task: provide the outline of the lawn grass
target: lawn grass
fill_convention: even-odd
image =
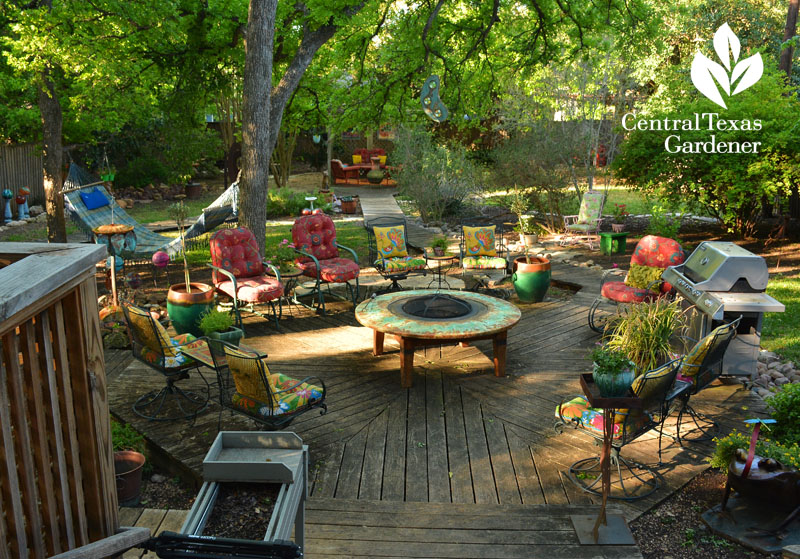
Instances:
[[[360,267],[369,266],[368,259],[368,249],[366,233],[361,221],[338,221],[334,220],[337,234],[337,242],[356,251]],[[208,245],[208,233],[192,241],[199,246],[186,251],[189,266],[204,266],[211,260]],[[281,224],[268,224],[266,228],[266,244],[268,248],[276,245],[284,239],[291,241],[291,225],[287,223]],[[177,232],[171,231],[162,233],[165,236],[173,238],[177,237]],[[342,251],[342,257],[351,258],[350,253],[346,251]]]
[[[19,228],[18,232],[8,233],[2,236],[2,241],[7,242],[41,242],[47,240],[47,227],[46,223],[35,223]],[[79,232],[78,226],[68,220],[66,223],[66,233],[68,237]]]
[[[174,221],[170,213],[170,207],[176,202],[169,200],[159,200],[147,204],[135,203],[133,207],[125,211],[134,219],[141,224],[152,223],[162,221]],[[188,216],[197,216],[220,195],[218,192],[209,192],[196,199],[184,199],[185,204]]]
[[[766,313],[763,324],[761,344],[763,348],[773,351],[785,358],[800,364],[800,322],[796,319],[800,311],[800,277],[787,278],[779,275],[771,276],[767,289],[767,293],[785,305],[786,309],[784,313]]]

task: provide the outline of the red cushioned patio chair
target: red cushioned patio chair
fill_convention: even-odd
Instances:
[[[295,262],[305,276],[316,279],[316,283],[311,295],[317,295],[317,309],[325,315],[325,301],[321,284],[327,284],[330,295],[330,284],[342,283],[346,284],[350,298],[355,306],[358,296],[360,272],[357,255],[354,250],[336,242],[336,230],[332,219],[320,210],[316,210],[310,215],[303,215],[296,220],[292,228],[292,237],[296,252],[301,256]],[[352,259],[340,257],[339,249],[346,250],[352,255]],[[350,280],[355,280],[355,286],[351,285]]]
[[[604,302],[610,301],[618,304],[636,303],[649,301],[670,295],[673,291],[672,285],[661,280],[661,274],[667,267],[682,264],[686,256],[677,240],[649,235],[642,238],[635,247],[630,263],[630,269],[623,281],[611,281],[613,274],[623,274],[619,269],[606,270],[601,279],[601,296],[595,299],[589,311],[588,322],[591,329],[599,333],[603,331],[609,315],[605,313],[598,314],[598,308]]]
[[[252,232],[244,227],[229,229],[223,229],[216,232],[210,237],[212,280],[217,292],[229,296],[233,301],[232,309],[235,314],[237,328],[242,326],[240,310],[244,309],[257,315],[264,316],[254,309],[254,305],[269,304],[277,328],[279,318],[282,314],[282,303],[283,287],[278,269],[270,264],[263,262],[259,255],[258,245]],[[263,274],[267,267],[273,271],[274,277]]]

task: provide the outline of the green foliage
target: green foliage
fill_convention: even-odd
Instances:
[[[267,215],[271,217],[286,216],[297,216],[309,205],[305,198],[306,194],[285,188],[274,188],[269,191],[267,202]]]
[[[619,224],[624,223],[626,217],[631,214],[627,211],[627,205],[623,203],[622,204],[614,203],[611,211],[614,219],[614,222]]]
[[[436,237],[431,243],[431,248],[440,248],[445,251],[449,245],[447,237]]]
[[[696,92],[688,77],[688,60],[682,72],[674,70],[645,105],[637,120],[658,121],[695,120],[695,115],[714,114],[716,119],[740,122],[737,128],[708,130],[708,118],[700,116],[699,130],[633,130],[614,162],[617,175],[641,190],[652,193],[675,206],[686,201],[697,203],[710,215],[719,218],[730,231],[740,235],[751,235],[754,231],[764,196],[768,200],[788,195],[791,185],[800,180],[800,152],[797,148],[797,133],[800,122],[800,102],[785,83],[784,77],[768,57],[764,57],[764,74],[756,84],[736,95],[725,98],[728,108],[724,110]],[[757,153],[704,153],[702,146],[699,153],[668,153],[664,144],[669,137],[678,135],[681,141],[671,140],[671,149],[686,142],[706,144],[714,136],[717,144],[735,142],[760,142]],[[744,130],[746,121],[761,121],[761,130]]]
[[[280,242],[266,245],[266,262],[270,263],[279,267],[282,272],[287,271],[293,266],[294,259],[299,255],[295,252],[294,247],[288,239],[284,238]]]
[[[392,158],[401,168],[397,175],[397,180],[401,193],[412,197],[417,203],[423,219],[427,222],[440,220],[444,217],[457,215],[465,198],[481,189],[478,171],[475,166],[467,157],[465,148],[458,146],[449,146],[436,143],[429,133],[419,129],[402,129],[398,134]]]
[[[122,423],[111,417],[111,432],[113,451],[134,450],[144,454],[145,446],[145,438],[129,424]]]
[[[800,440],[800,384],[785,384],[772,396],[765,399],[771,410],[771,416],[778,422],[770,426],[773,437],[779,442],[789,444]]]
[[[169,173],[167,168],[161,161],[154,157],[148,156],[141,156],[133,159],[116,174],[115,184],[120,187],[143,187],[151,183],[158,184],[167,180]]]
[[[678,240],[678,233],[681,225],[683,213],[679,211],[676,216],[673,211],[673,215],[667,215],[668,211],[665,205],[661,203],[654,203],[650,209],[650,219],[646,230],[646,234],[653,235]]]
[[[800,364],[800,321],[796,320],[800,312],[800,277],[789,277],[771,274],[767,288],[767,293],[785,305],[786,309],[784,313],[765,313],[761,343],[764,348],[779,353],[784,357]]]
[[[670,342],[674,334],[685,325],[685,316],[678,301],[669,302],[663,297],[652,302],[628,305],[621,312],[610,319],[605,328],[605,336],[606,346],[620,352],[632,361],[636,366],[639,375],[656,367],[669,359],[671,349]]]
[[[590,353],[590,357],[600,373],[601,372],[613,375],[617,375],[629,370],[635,366],[625,353],[616,349],[610,348],[605,346],[601,346],[596,348]]]
[[[213,308],[202,314],[200,319],[199,326],[205,336],[209,336],[213,332],[225,332],[231,329],[234,324],[234,320],[230,313],[217,310]]]
[[[788,467],[796,469],[800,468],[800,447],[796,442],[784,444],[765,437],[766,426],[763,427],[756,445],[755,453],[760,456],[773,459],[779,461]],[[744,434],[734,429],[729,435],[723,438],[715,438],[716,446],[713,454],[708,460],[711,466],[719,469],[726,470],[730,462],[734,457],[737,449],[748,450],[750,443],[750,434]]]

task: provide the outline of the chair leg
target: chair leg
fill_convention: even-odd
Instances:
[[[597,320],[597,311],[600,305],[603,301],[603,298],[599,297],[595,299],[590,308],[588,316],[588,324],[591,330],[595,331],[594,332],[602,334],[604,330],[606,320]]]

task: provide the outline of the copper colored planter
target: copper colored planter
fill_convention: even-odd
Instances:
[[[214,289],[207,284],[191,282],[191,293],[186,293],[185,284],[175,284],[169,288],[167,300],[167,308],[169,316],[177,333],[181,334],[188,333],[198,337],[203,336],[199,326],[200,316],[212,307],[214,300]]]

